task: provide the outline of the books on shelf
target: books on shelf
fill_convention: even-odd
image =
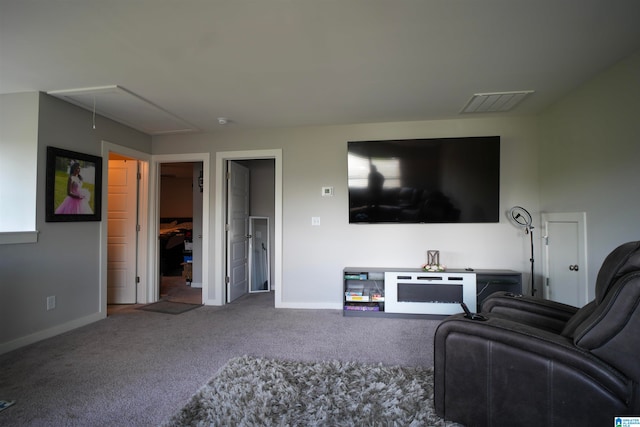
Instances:
[[[366,295],[353,295],[346,293],[345,298],[346,301],[351,302],[368,302],[370,301],[370,297]]]
[[[384,302],[384,295],[382,291],[376,290],[368,290],[360,289],[348,288],[345,293],[345,301],[350,302]]]
[[[380,306],[376,303],[371,303],[367,304],[348,304],[344,306],[344,310],[349,311],[380,311]]]
[[[352,284],[347,287],[347,293],[349,293],[355,295],[363,295],[364,291],[364,285],[362,284]]]

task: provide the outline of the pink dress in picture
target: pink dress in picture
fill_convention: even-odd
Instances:
[[[76,176],[70,176],[71,184],[70,193],[79,196],[79,198],[67,196],[55,211],[55,214],[94,214],[90,206],[89,207],[90,194],[89,190],[82,188],[82,181]]]

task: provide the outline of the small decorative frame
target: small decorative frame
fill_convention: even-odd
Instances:
[[[47,146],[46,181],[45,222],[101,221],[102,181],[102,158],[95,156]]]
[[[426,264],[429,265],[440,265],[439,254],[439,250],[428,250],[427,253],[427,260]]]

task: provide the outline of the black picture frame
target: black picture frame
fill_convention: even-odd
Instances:
[[[101,221],[102,181],[102,158],[100,157],[49,146],[47,148],[45,222],[54,222]]]

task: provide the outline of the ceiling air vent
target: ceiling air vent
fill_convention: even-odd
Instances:
[[[462,110],[461,113],[480,113],[503,112],[509,111],[521,102],[526,97],[535,91],[530,90],[528,91],[496,92],[494,93],[478,93],[473,95]]]

